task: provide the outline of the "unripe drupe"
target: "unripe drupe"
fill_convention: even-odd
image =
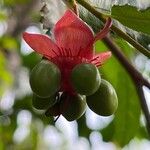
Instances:
[[[71,81],[72,85],[77,93],[79,93],[83,95],[91,95],[95,93],[99,87],[101,81],[101,77],[99,71],[95,65],[88,63],[83,63],[76,65],[73,69],[71,75]]]
[[[62,114],[68,121],[72,121],[77,119],[81,117],[85,111],[87,105],[86,103],[85,96],[79,94],[73,95],[68,95],[67,93],[63,93],[60,100],[61,102],[60,109]]]
[[[61,114],[60,111],[60,103],[58,102],[56,103],[52,106],[47,109],[45,113],[45,114],[47,117],[52,116],[57,116]]]
[[[32,101],[33,108],[34,107],[37,109],[46,109],[51,106],[55,104],[56,100],[55,95],[47,98],[42,98],[38,96],[35,94],[33,94]]]
[[[53,95],[58,91],[60,87],[61,75],[59,68],[53,63],[47,60],[42,60],[40,63],[35,66],[31,72],[30,79],[30,83],[32,91],[37,95],[41,97],[49,97]]]
[[[118,100],[115,90],[111,84],[107,81],[102,79],[100,86],[98,90],[93,95],[87,96],[86,101],[87,99],[87,103],[90,109],[97,114],[103,116],[107,116],[111,115],[116,111],[118,104]]]

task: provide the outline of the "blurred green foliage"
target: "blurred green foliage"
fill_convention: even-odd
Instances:
[[[0,99],[2,95],[7,88],[11,85],[12,85],[13,81],[13,76],[9,70],[7,65],[7,61],[5,57],[1,51],[0,54]]]
[[[10,7],[11,6],[15,6],[17,4],[21,5],[22,4],[27,4],[32,0],[5,0],[3,1],[5,6],[9,6]]]

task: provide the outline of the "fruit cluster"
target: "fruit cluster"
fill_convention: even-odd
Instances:
[[[31,89],[33,90],[33,103],[34,107],[38,109],[42,109],[46,110],[46,116],[58,116],[63,115],[68,121],[72,121],[79,118],[85,111],[87,104],[89,108],[99,115],[107,116],[113,114],[117,107],[118,100],[114,89],[111,84],[104,80],[102,80],[99,72],[97,67],[102,66],[105,61],[111,57],[111,52],[107,51],[99,53],[95,53],[94,43],[99,40],[103,39],[109,32],[112,22],[111,18],[108,18],[103,28],[94,36],[92,29],[71,10],[69,8],[60,19],[54,26],[53,30],[53,38],[46,35],[39,34],[35,34],[24,32],[23,34],[23,38],[26,42],[34,51],[43,56],[42,61],[33,68],[30,78]]]
[[[68,121],[72,121],[80,118],[85,111],[87,106],[88,105],[91,110],[97,114],[103,116],[108,116],[113,114],[116,110],[118,105],[118,101],[116,93],[112,85],[107,81],[101,78],[98,68],[94,64],[85,62],[77,64],[71,71],[68,77],[70,78],[68,80],[71,85],[70,88],[73,88],[72,92],[63,89],[62,86],[62,74],[58,66],[52,62],[46,59],[42,59],[40,63],[35,66],[31,72],[30,79],[31,90],[34,92],[32,102],[34,107],[38,109],[42,109],[46,110],[45,115],[48,116],[56,116],[63,115]]]

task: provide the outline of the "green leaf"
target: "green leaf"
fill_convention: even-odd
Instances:
[[[144,139],[142,138],[149,139],[149,136],[147,130],[144,126],[141,126],[139,129],[139,131],[137,135],[135,135],[139,138],[137,139]]]
[[[102,131],[103,137],[105,141],[111,141],[122,147],[130,142],[130,140],[134,138],[139,130],[140,126],[140,117],[141,111],[139,106],[139,100],[137,94],[136,89],[130,77],[126,71],[115,58],[115,57],[112,56],[100,69],[102,77],[109,81],[114,87],[117,93],[118,99],[118,108],[116,114],[115,112],[115,117],[111,124]],[[98,49],[102,49],[100,48],[103,47],[103,42],[99,43],[99,41],[96,45],[97,50]],[[126,44],[128,43],[123,43],[121,43],[125,45],[121,48],[124,48],[124,52],[125,51],[129,53],[129,51],[125,49],[128,47]]]
[[[131,6],[127,5],[123,5],[125,6],[113,6],[111,12],[112,10],[111,16],[115,19],[122,23],[124,25],[130,28],[139,32],[143,32],[144,33],[150,34],[150,9],[138,11],[136,7]]]
[[[37,53],[33,52],[28,55],[22,55],[22,59],[23,65],[24,66],[30,69],[31,71],[35,65],[41,61],[41,58]]]
[[[91,130],[87,127],[86,122],[85,113],[82,117],[77,120],[78,128],[78,132],[79,136],[84,137],[88,139],[91,132]]]
[[[115,132],[114,128],[115,129],[114,122],[110,123],[108,126],[102,129],[102,130],[100,131],[103,137],[103,139],[105,142],[110,142],[110,141],[113,141],[113,136]],[[110,131],[112,131],[110,132]],[[111,134],[110,134],[111,133]]]

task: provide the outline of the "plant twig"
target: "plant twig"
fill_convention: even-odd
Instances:
[[[64,2],[67,6],[68,7],[73,10],[76,15],[79,16],[79,12],[77,6],[76,0],[63,0]]]
[[[140,98],[140,103],[145,116],[147,123],[146,121],[146,125],[149,135],[150,133],[150,125],[149,127],[150,123],[150,117],[149,113],[150,113],[148,108],[147,105],[144,94],[143,90],[142,85],[135,83],[136,85],[137,92]]]
[[[150,58],[150,51],[149,51],[140,44],[135,40],[131,37],[115,26],[113,24],[111,28],[112,30],[113,31],[121,37],[128,42],[138,50],[146,56]],[[87,2],[84,0],[76,0],[76,1],[89,11],[98,18],[105,23],[106,21],[106,16],[105,16],[101,13],[98,11]]]
[[[107,36],[107,38],[106,36],[103,40],[105,44],[106,43],[107,45],[117,58],[120,62],[125,68],[131,76],[133,80],[136,80],[136,82],[140,82],[140,84],[147,86],[149,89],[150,87],[150,83],[143,77],[141,73],[134,68],[127,59],[118,46]]]

